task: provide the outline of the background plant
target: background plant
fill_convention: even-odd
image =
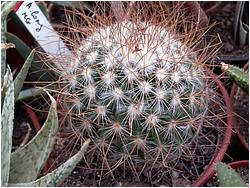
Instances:
[[[221,62],[221,67],[223,71],[224,71],[229,75],[231,79],[233,79],[240,88],[244,91],[248,93],[249,93],[249,73],[244,70],[243,69],[233,65],[222,63]]]
[[[13,87],[21,80],[27,76],[23,73],[32,60],[33,52],[32,53],[27,60],[22,70],[19,74],[14,83],[9,67],[5,76],[3,88],[4,88],[3,92],[4,97],[2,109],[1,122],[2,127],[1,136],[1,185],[4,186],[58,186],[71,171],[82,157],[89,143],[89,140],[85,142],[79,152],[61,166],[45,176],[38,179],[37,178],[46,162],[53,147],[58,127],[58,123],[56,107],[56,101],[49,95],[52,102],[47,119],[42,128],[32,140],[27,144],[18,148],[15,152],[11,153],[14,110],[14,97],[20,87]]]
[[[19,95],[34,56],[34,51],[31,51],[26,60],[22,68],[13,82],[13,76],[9,67],[8,67],[5,75],[3,84],[1,84],[1,95],[2,99],[1,108],[1,186],[58,186],[62,181],[71,171],[81,159],[89,143],[89,140],[84,143],[80,151],[58,168],[43,177],[38,178],[42,169],[48,158],[53,147],[58,127],[58,122],[56,104],[55,99],[48,93],[49,96],[52,102],[48,114],[48,116],[42,128],[32,140],[25,145],[18,148],[15,152],[11,153],[12,145],[12,138],[14,114],[14,106],[16,100],[20,99]],[[8,14],[16,4],[12,2],[6,2],[1,4],[3,9],[2,19],[6,25],[5,20]],[[4,46],[6,41],[5,34],[5,30],[2,34],[2,53],[2,68],[3,74],[6,66],[5,61],[6,55]],[[21,97],[26,98],[23,94]],[[6,29],[5,24],[4,27]]]
[[[226,164],[222,163],[220,163],[216,165],[216,172],[218,179],[219,182],[221,187],[247,187],[247,186],[243,180],[240,176],[236,171]]]

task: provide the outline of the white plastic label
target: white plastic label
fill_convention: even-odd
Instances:
[[[46,53],[52,57],[71,57],[71,52],[66,46],[57,33],[53,28],[44,15],[40,9],[34,1],[23,1],[19,8],[18,6],[16,12],[17,15],[28,30],[34,38],[36,40]],[[60,64],[60,65],[56,62],[54,62],[58,68],[66,70],[64,69],[67,67],[64,61],[64,65]]]

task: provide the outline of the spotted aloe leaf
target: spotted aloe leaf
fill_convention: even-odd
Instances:
[[[10,161],[11,150],[12,144],[12,133],[13,129],[14,111],[14,86],[12,74],[10,68],[8,68],[7,71],[6,75],[4,77],[4,81],[2,93],[5,97],[4,97],[1,115],[1,127],[2,125],[1,134],[1,185],[3,186],[7,186],[8,181],[9,177]]]
[[[21,90],[25,79],[28,73],[28,71],[31,65],[31,63],[33,60],[34,55],[34,51],[31,51],[30,55],[27,58],[22,68],[18,74],[14,81],[14,86],[15,90],[14,95],[16,100],[17,99],[19,94]]]
[[[70,1],[72,2],[66,1],[53,1],[54,4],[61,6],[72,8],[77,8],[86,9],[92,11],[93,11],[92,3],[91,2],[81,1]]]
[[[50,173],[34,181],[27,183],[10,184],[9,186],[18,186],[25,187],[23,186],[36,187],[40,186],[43,187],[48,186],[52,186],[54,187],[60,185],[64,179],[68,176],[82,158],[89,144],[90,140],[89,138],[88,140],[86,140],[81,148],[81,150],[73,156],[67,161],[56,169]]]
[[[37,3],[39,7],[48,20],[49,20],[49,13],[46,5],[45,2],[39,2]]]
[[[28,89],[22,90],[19,94],[18,98],[16,99],[17,101],[24,100],[30,100],[35,98],[37,99],[44,94],[45,94],[45,91],[43,89],[39,88],[30,88]]]
[[[48,94],[52,102],[50,108],[47,119],[43,126],[37,134],[29,143],[13,152],[11,155],[10,174],[9,183],[23,183],[30,182],[36,180],[41,170],[45,164],[52,150],[58,128],[58,120],[56,106],[56,102],[54,98]]]
[[[1,42],[2,44],[6,43],[6,37],[5,33],[7,30],[7,17],[12,10],[18,3],[18,1],[13,1],[9,2],[5,1],[6,2],[1,2]],[[6,50],[5,48],[1,48],[1,79],[3,80],[3,77],[2,77],[5,73],[6,69]],[[2,82],[1,83],[2,85]]]
[[[32,63],[30,69],[32,73],[32,77],[37,80],[41,80],[46,81],[56,80],[57,76],[56,74],[51,72],[48,67],[45,66],[45,65],[37,54],[35,54],[34,57],[33,61],[35,61],[35,63]],[[9,42],[14,44],[19,54],[25,59],[27,59],[30,54],[32,50],[28,45],[15,35],[11,33],[7,32],[5,34],[8,41]]]

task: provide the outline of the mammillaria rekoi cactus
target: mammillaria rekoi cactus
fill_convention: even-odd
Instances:
[[[82,139],[92,138],[92,145],[89,154],[98,161],[102,161],[102,165],[106,165],[108,169],[114,169],[127,162],[132,170],[136,172],[136,165],[147,165],[153,168],[160,164],[165,167],[184,156],[184,158],[193,154],[189,146],[200,133],[204,123],[208,121],[209,106],[212,102],[213,90],[209,84],[210,80],[204,67],[206,58],[203,49],[197,50],[202,34],[198,34],[199,30],[197,25],[189,25],[187,20],[183,18],[183,14],[178,16],[180,9],[173,9],[174,13],[164,12],[162,3],[147,4],[148,8],[141,9],[140,5],[130,9],[122,21],[116,23],[111,16],[107,16],[105,11],[102,16],[97,8],[93,18],[76,11],[83,20],[79,23],[86,23],[90,31],[85,33],[81,24],[72,23],[72,32],[81,33],[82,38],[75,34],[77,41],[72,41],[72,51],[75,55],[73,61],[66,62],[71,65],[62,74],[59,92],[59,102],[66,112],[67,122]],[[71,21],[76,19],[69,19]]]

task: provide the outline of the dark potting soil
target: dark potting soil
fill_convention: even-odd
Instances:
[[[27,112],[26,112],[24,107],[23,104],[19,103],[18,102],[15,106],[14,118],[14,122],[12,140],[12,152],[16,150],[19,147],[23,145],[29,141],[35,135],[35,131],[32,128],[32,124],[28,117]]]
[[[237,131],[242,135],[246,142],[247,143],[249,144],[249,95],[241,90],[242,89],[237,88],[237,90],[236,94],[235,94],[232,102],[233,104],[233,108],[235,115],[235,125]]]
[[[238,173],[245,183],[246,183],[247,187],[249,187],[249,168],[242,167],[238,167],[240,168],[235,169],[237,173]],[[203,186],[207,187],[219,187],[219,184],[216,176],[212,176],[214,177],[208,182]]]
[[[248,188],[249,186],[249,168],[239,167],[241,168],[236,169],[236,172],[240,174],[241,178],[243,179],[247,186]]]
[[[249,49],[248,44],[243,45],[241,46],[236,44],[236,41],[234,41],[234,34],[235,18],[236,6],[236,2],[228,2],[224,1],[226,2],[214,2],[214,4],[219,4],[212,11],[210,10],[207,15],[208,15],[210,20],[210,24],[215,23],[217,24],[209,30],[208,34],[214,35],[218,34],[221,40],[222,44],[222,45],[218,53],[219,56],[242,56],[248,58],[249,54]],[[207,2],[203,2],[202,1],[201,6],[205,8],[205,6]],[[206,12],[206,9],[203,10]]]

